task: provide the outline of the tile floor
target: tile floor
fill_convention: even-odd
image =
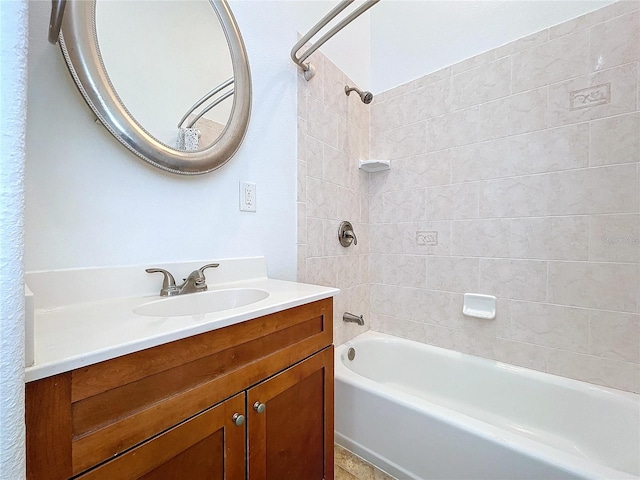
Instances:
[[[396,480],[394,477],[384,472],[353,453],[336,444],[335,447],[335,480]]]

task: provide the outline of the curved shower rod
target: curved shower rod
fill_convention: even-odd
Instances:
[[[178,128],[180,128],[187,118],[198,108],[209,99],[230,85],[234,83],[234,77],[232,77],[227,80],[216,87],[209,92],[194,104],[184,115],[178,124]],[[191,121],[187,128],[191,128],[203,115],[234,93],[234,88],[224,94],[205,109],[197,115],[195,119]]]
[[[365,0],[365,2],[332,28],[328,32],[318,39],[316,43],[311,45],[304,53],[299,56],[296,55],[304,45],[333,19],[355,0],[343,0],[326,15],[299,40],[294,46],[291,51],[291,60],[304,70],[304,77],[308,82],[315,74],[315,68],[310,62],[305,63],[306,59],[328,40],[363,13],[381,0]]]

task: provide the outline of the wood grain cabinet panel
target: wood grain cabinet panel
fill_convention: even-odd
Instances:
[[[333,420],[333,347],[329,347],[310,358],[276,375],[248,391],[249,480],[314,480],[333,479],[333,443],[334,439]]]
[[[200,427],[203,418],[214,418],[214,412],[223,411],[229,399],[253,387],[268,394],[271,404],[270,425],[283,425],[286,419],[282,416],[294,401],[305,396],[308,400],[292,414],[296,422],[304,423],[310,434],[302,439],[323,452],[317,457],[299,448],[300,435],[285,429],[278,435],[269,427],[260,434],[277,439],[275,451],[266,450],[265,455],[275,455],[273,461],[264,464],[265,471],[278,472],[261,478],[307,480],[333,477],[333,357],[328,348],[332,342],[332,299],[329,298],[102,362],[26,384],[27,478],[31,480],[61,480],[82,475],[81,478],[171,479],[185,464],[208,471],[224,472],[224,479],[245,478],[244,432],[243,438],[241,474],[228,469],[228,459],[220,465],[221,452],[228,456],[227,426],[215,416],[216,431]],[[294,464],[298,460],[313,469],[302,473],[302,477],[279,477],[276,457]],[[171,446],[169,459],[149,469],[149,452],[155,452],[153,445]],[[250,447],[255,412],[247,408]],[[195,473],[177,478],[216,478]],[[325,462],[330,455],[331,467],[321,466],[320,457]],[[191,443],[186,438],[200,438]],[[236,426],[236,433],[245,429]],[[141,469],[128,468],[133,464]]]

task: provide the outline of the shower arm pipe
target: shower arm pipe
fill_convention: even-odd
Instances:
[[[234,94],[234,90],[231,90],[220,97],[213,102],[203,110],[188,124],[187,128],[192,128],[195,124],[200,118],[214,107],[229,97]]]
[[[218,93],[225,88],[234,83],[234,77],[231,77],[213,89],[200,99],[187,111],[178,124],[178,128],[180,128],[187,118],[191,114],[206,101]],[[205,113],[211,108],[216,105],[229,96],[227,95],[204,112]]]
[[[309,80],[315,75],[315,68],[309,63],[305,63],[305,60],[327,41],[363,13],[381,0],[367,0],[321,37],[304,52],[299,57],[297,55],[301,48],[314,36],[332,20],[355,0],[343,0],[326,15],[299,40],[294,46],[291,51],[291,58],[294,63],[303,69],[305,80]]]

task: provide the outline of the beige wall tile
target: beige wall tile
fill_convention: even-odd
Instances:
[[[501,319],[497,328],[497,333],[500,338],[542,346],[556,348],[581,353],[589,353],[589,310],[580,308],[568,307],[529,302],[508,301],[500,305],[505,307],[500,313]]]
[[[306,203],[298,202],[297,205],[297,244],[306,244],[307,235],[306,212]]]
[[[372,224],[370,227],[370,249],[371,253],[393,253],[402,254],[402,242],[398,240],[400,233],[397,224]]]
[[[480,117],[479,116],[479,107],[475,106],[467,109],[458,111],[429,119],[426,122],[426,147],[429,152],[446,149],[452,147],[474,143],[478,141],[478,134]]]
[[[299,118],[298,120],[297,137],[297,159],[300,161],[307,161],[306,155],[306,150],[307,150],[306,144],[309,137],[307,135],[307,121]]]
[[[395,285],[419,288],[424,288],[426,284],[426,260],[424,256],[394,255],[380,254],[382,255],[372,255],[371,260],[371,265],[374,272],[374,277],[383,284],[388,285]]]
[[[590,122],[590,156],[589,161],[590,165],[601,165],[634,162],[640,162],[640,113],[636,112],[631,114],[602,119]]]
[[[524,259],[559,260],[589,260],[589,218],[585,216],[572,216],[570,217],[549,217],[512,219],[510,231],[510,252],[512,257]]]
[[[338,115],[326,106],[319,100],[309,97],[307,101],[308,109],[308,114],[307,127],[309,135],[333,147],[337,147],[337,141]]]
[[[451,77],[451,67],[446,67],[444,68],[426,75],[415,80],[415,88],[420,88],[425,86],[442,80]]]
[[[307,258],[306,265],[307,273],[307,281],[314,284],[332,287],[338,287],[338,265],[336,259],[332,257],[315,257],[313,258]]]
[[[445,185],[451,183],[451,150],[444,150],[437,152],[411,157],[404,159],[401,164],[402,182],[402,188],[416,188],[437,185]]]
[[[419,342],[425,343],[425,324],[417,322],[414,322],[405,318],[387,317],[385,323],[385,333],[399,337],[408,339]]]
[[[297,275],[296,277],[298,282],[306,283],[307,281],[306,269],[307,249],[306,245],[297,245]]]
[[[352,173],[352,169],[354,166],[349,156],[343,152],[326,145],[324,146],[323,165],[323,177],[326,182],[328,182],[345,187],[349,187],[349,179]]]
[[[451,255],[462,256],[487,257],[508,257],[511,255],[510,248],[510,221],[507,219],[495,219],[491,220],[475,220],[451,221]]]
[[[309,177],[307,178],[307,215],[311,217],[320,218],[335,218],[337,211],[337,186],[333,184]]]
[[[382,102],[395,97],[403,94],[414,89],[415,87],[415,82],[413,80],[399,86],[393,88],[384,92],[379,93],[374,97],[374,101],[378,101]]]
[[[589,72],[589,30],[582,29],[559,38],[517,53],[513,55],[513,92],[521,92],[571,78]]]
[[[540,88],[479,105],[479,124],[478,137],[480,141],[524,133],[543,129],[546,125],[546,120],[547,88]]]
[[[619,0],[613,4],[614,10],[614,16],[620,15],[636,10],[640,9],[640,0]]]
[[[640,363],[640,315],[634,314],[626,314],[614,312],[591,310],[590,315],[590,354],[600,357],[636,363]]]
[[[589,259],[593,261],[624,262],[636,263],[640,262],[640,215],[635,214],[615,215],[591,216],[590,221]]]
[[[443,186],[437,186],[426,188],[426,219],[431,220],[478,218],[478,183],[462,183]]]
[[[308,217],[306,218],[307,228],[306,227],[307,234],[306,241],[308,257],[318,257],[323,256],[323,244],[324,240],[323,227],[323,220],[315,218]]]
[[[511,94],[511,59],[507,57],[493,62],[461,73],[453,76],[451,80],[451,96],[450,100],[451,110],[458,110],[489,101],[504,97]],[[445,113],[447,109],[443,109],[441,113]]]
[[[529,48],[547,42],[549,38],[549,33],[548,29],[546,29],[526,36],[506,44],[496,49],[496,57],[501,58]]]
[[[413,321],[452,327],[451,312],[451,300],[452,294],[447,292],[427,290],[423,288],[406,288],[403,292],[405,305],[404,312],[406,318]]]
[[[423,121],[391,130],[385,132],[385,141],[387,145],[388,152],[388,156],[383,158],[390,160],[418,155],[426,152],[426,136],[425,123]]]
[[[402,189],[406,188],[403,183],[403,172],[405,163],[411,161],[410,159],[399,159],[391,162],[391,169],[384,171],[375,173],[370,175],[369,188],[370,193],[376,194],[379,193]]]
[[[322,179],[323,177],[323,152],[324,144],[320,141],[310,136],[307,136],[305,145],[306,151],[307,171],[307,175],[315,178]]]
[[[341,220],[347,220],[353,223],[358,223],[362,222],[360,211],[360,194],[355,190],[340,187],[338,188],[337,209],[337,219]]]
[[[499,338],[496,340],[495,353],[495,359],[502,362],[523,367],[542,371],[546,371],[546,364],[547,350],[543,347],[526,343],[517,342]]]
[[[341,70],[334,64],[325,57],[324,66],[323,70],[317,73],[324,76],[323,83],[324,81],[323,103],[330,109],[340,116],[346,115],[348,98],[345,94],[344,87],[347,82],[345,76]]]
[[[454,182],[479,180],[573,169],[588,166],[589,150],[589,123],[573,125],[518,135],[453,149],[450,154],[452,167],[452,178]]]
[[[531,260],[497,259],[481,258],[479,264],[479,289],[484,293],[507,299],[541,302],[546,301],[547,293],[547,262]]]
[[[307,178],[306,174],[307,170],[307,163],[303,161],[297,161],[297,168],[298,172],[296,182],[296,200],[300,202],[307,202]]]
[[[580,262],[549,262],[549,273],[548,286],[550,303],[636,313],[638,309],[638,289],[639,281],[637,264],[594,263]]]
[[[549,30],[549,35],[550,39],[554,39],[560,37],[605,21],[616,15],[614,4],[585,14],[552,27]]]
[[[396,223],[400,221],[410,221],[412,222],[425,220],[425,189],[416,189],[412,190],[400,190],[383,193],[384,221],[391,223]],[[401,231],[397,230],[397,235],[401,245]]]
[[[619,213],[636,212],[638,203],[637,172],[634,164],[609,167],[603,167],[485,181],[479,183],[479,199],[480,217],[509,217],[594,214],[603,213]]]
[[[428,324],[424,324],[424,339],[425,343],[439,347],[452,350],[455,349],[456,339],[459,334],[459,330],[439,325]]]
[[[397,128],[407,123],[405,120],[404,99],[401,94],[385,101],[376,102],[371,104],[371,111],[370,128],[372,133],[378,133]]]
[[[477,292],[479,287],[478,283],[479,265],[479,259],[475,258],[453,257],[447,257],[427,256],[427,288],[431,290],[438,290],[461,293],[468,292]]]
[[[637,65],[633,63],[576,78],[549,86],[549,103],[547,119],[548,126],[554,126],[585,121],[632,112],[636,110],[637,81]],[[610,84],[610,101],[592,106],[574,109],[571,108],[571,92],[606,84]]]
[[[348,155],[357,159],[368,159],[369,157],[368,127],[363,129],[358,127],[350,122],[349,118],[339,118],[338,125],[338,149],[344,152]]]
[[[455,64],[451,65],[451,73],[454,75],[470,69],[475,68],[493,61],[496,59],[496,54],[495,50],[489,50],[489,51],[473,56]]]
[[[430,118],[441,115],[450,111],[451,107],[450,97],[451,93],[451,79],[449,78],[430,84],[407,93],[402,96],[405,122],[408,124],[418,122]]]
[[[602,70],[623,64],[640,60],[640,11],[637,10],[593,26],[590,30],[590,65],[592,71]]]
[[[547,360],[547,371],[550,373],[609,387],[630,391],[634,388],[635,365],[634,364],[607,359],[560,350],[549,350]]]

